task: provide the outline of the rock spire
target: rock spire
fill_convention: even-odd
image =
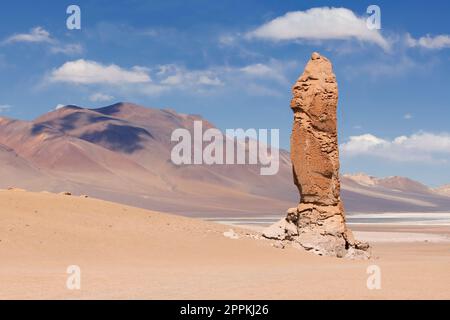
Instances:
[[[344,207],[340,197],[339,160],[337,125],[338,86],[331,62],[326,58],[315,52],[307,64],[305,70],[292,88],[293,96],[291,103],[291,108],[294,113],[294,119],[291,140],[291,157],[293,168],[294,182],[300,193],[300,204],[295,208],[289,209],[285,218],[265,231],[264,237],[286,241],[292,241],[296,244],[308,250],[320,255],[357,258],[367,258],[369,246],[354,239],[351,231],[346,227]]]

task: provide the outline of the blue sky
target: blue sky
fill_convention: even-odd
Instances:
[[[288,148],[292,117],[289,107],[290,89],[313,51],[318,51],[332,60],[339,85],[339,125],[343,172],[363,171],[376,176],[404,175],[431,185],[450,183],[450,3],[446,1],[245,1],[137,1],[38,1],[17,0],[3,4],[0,13],[0,116],[24,119],[32,119],[62,104],[74,104],[89,107],[99,107],[119,101],[128,101],[159,108],[172,108],[180,112],[200,114],[221,128],[279,128],[283,147]],[[371,3],[380,6],[382,30],[369,30],[362,27],[367,16],[366,9]],[[80,5],[82,15],[81,30],[67,30],[66,25],[66,7],[71,4]],[[339,26],[343,18],[347,26]]]

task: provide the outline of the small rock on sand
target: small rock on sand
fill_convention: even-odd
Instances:
[[[231,229],[228,231],[223,233],[224,236],[231,239],[239,239],[239,235],[235,233],[233,229]]]
[[[285,247],[284,243],[281,241],[276,241],[276,242],[271,244],[272,246],[272,247],[280,249],[284,249]]]

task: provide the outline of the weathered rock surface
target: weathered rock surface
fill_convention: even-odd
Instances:
[[[320,255],[354,258],[369,258],[368,245],[354,240],[352,233],[346,226],[344,208],[340,196],[339,163],[339,156],[337,130],[337,118],[338,88],[331,62],[326,58],[317,53],[313,53],[303,73],[293,87],[293,98],[291,102],[291,107],[294,113],[294,120],[291,138],[291,158],[293,166],[294,183],[298,188],[301,200],[297,208],[288,209],[287,217],[269,228],[264,233],[265,237],[278,240],[293,241],[299,244],[304,248]]]

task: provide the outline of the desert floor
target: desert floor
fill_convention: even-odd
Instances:
[[[224,237],[223,232],[230,230],[229,226],[144,210],[93,199],[43,193],[32,193],[21,191],[0,191],[0,299],[7,299],[349,299],[378,299],[382,298],[431,299],[437,298],[450,299],[450,244],[446,242],[372,242],[374,258],[368,261],[356,261],[321,257],[289,247],[282,249],[274,248],[271,241],[254,239],[251,235],[256,232],[232,227],[241,236],[237,240]],[[358,232],[406,232],[450,235],[448,227],[404,228],[381,229],[358,226]],[[71,264],[81,267],[81,290],[70,290],[66,287],[67,269]],[[381,269],[381,290],[368,290],[366,283],[368,278],[367,267],[375,264]]]

